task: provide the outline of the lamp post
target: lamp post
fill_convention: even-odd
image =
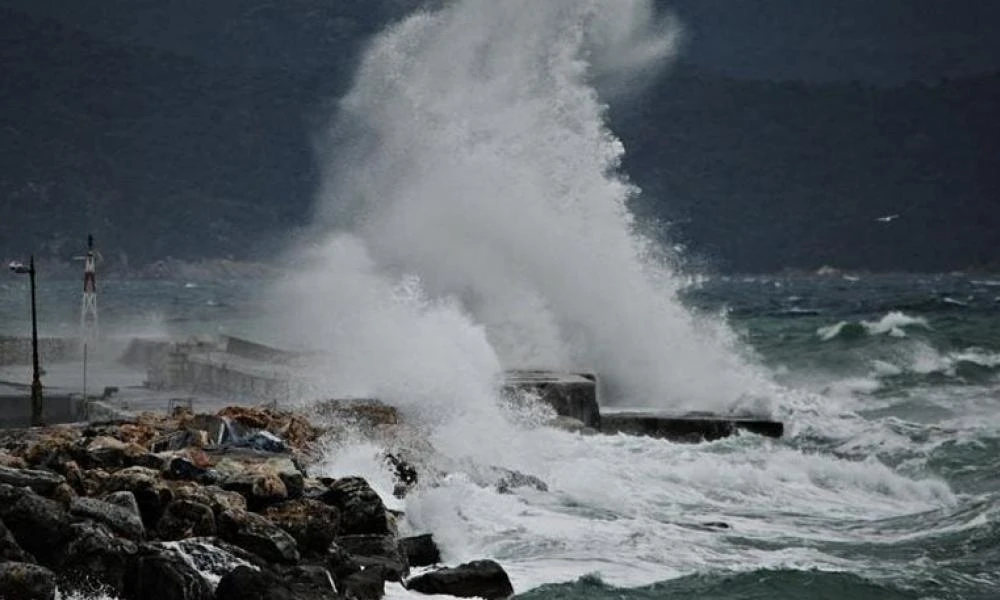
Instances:
[[[33,377],[31,388],[31,426],[40,426],[44,425],[43,412],[43,403],[42,384],[40,380],[36,303],[36,289],[35,280],[36,272],[32,254],[27,267],[20,263],[10,262],[10,269],[16,274],[28,274],[30,282],[31,313],[32,323],[32,355]]]

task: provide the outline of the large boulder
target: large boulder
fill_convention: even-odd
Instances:
[[[47,568],[33,564],[20,562],[5,562],[0,564],[0,598],[7,600],[54,600],[56,591],[54,573]]]
[[[68,539],[70,534],[70,516],[64,507],[57,502],[41,497],[27,488],[15,488],[6,484],[0,484],[0,516],[22,549],[30,553],[43,565],[52,565],[56,555]]]
[[[87,445],[84,452],[75,452],[77,460],[83,468],[102,468],[108,470],[116,470],[134,465],[136,460],[148,452],[144,447],[136,443],[128,443],[107,435],[101,435],[92,439]]]
[[[200,573],[187,563],[177,550],[160,544],[150,544],[141,549],[135,563],[135,567],[127,576],[124,595],[127,600],[214,600],[214,591]]]
[[[138,505],[144,526],[150,530],[155,529],[166,505],[172,500],[173,496],[171,489],[162,482],[157,471],[143,467],[133,466],[118,471],[109,475],[103,485],[106,492],[127,491],[132,492]]]
[[[202,486],[189,482],[175,482],[171,487],[175,499],[183,499],[188,500],[209,506],[216,515],[228,509],[246,511],[248,507],[245,497],[235,491],[227,491],[215,485]]]
[[[133,541],[141,541],[145,536],[145,529],[139,514],[129,509],[101,500],[93,498],[80,497],[73,499],[70,503],[70,514],[76,517],[93,520],[104,524],[119,535]]]
[[[304,476],[292,460],[285,458],[272,458],[262,462],[245,462],[225,457],[215,465],[215,471],[218,475],[218,485],[224,490],[237,492],[244,496],[250,510],[261,510],[270,505],[290,499],[301,497],[304,489]]]
[[[414,536],[403,538],[399,540],[399,544],[405,555],[408,563],[412,567],[417,567],[428,566],[440,563],[441,559],[440,552],[431,534],[423,534],[425,535]]]
[[[510,598],[514,592],[508,576],[499,564],[491,560],[480,560],[460,565],[456,567],[443,569],[419,575],[406,581],[405,585],[408,589],[427,594],[441,594],[469,598],[484,598],[488,600],[494,600]]]
[[[34,563],[36,562],[33,556],[21,548],[17,541],[1,519],[0,521],[0,562],[11,561],[17,562]]]
[[[299,498],[268,507],[264,513],[267,518],[295,538],[299,549],[302,553],[323,554],[339,533],[340,512],[334,507],[313,499]]]
[[[190,537],[205,536],[216,536],[217,529],[215,515],[212,509],[205,504],[188,499],[175,499],[167,505],[157,525],[157,532],[161,540],[179,540]]]
[[[223,576],[216,587],[215,600],[296,600],[294,593],[275,574],[245,566],[239,566]]]
[[[298,562],[300,556],[295,539],[282,529],[261,515],[249,511],[226,510],[220,514],[217,521],[219,534],[222,539],[246,550],[268,561],[278,563],[293,564]]]
[[[338,585],[338,589],[348,598],[354,600],[381,600],[384,595],[384,579],[381,573],[376,569],[367,569],[369,570],[358,571],[351,574],[344,578],[342,582]]]
[[[362,477],[347,477],[333,481],[319,499],[324,502],[339,509],[342,516],[341,529],[342,534],[389,534],[392,530],[386,508],[382,500]]]
[[[139,547],[136,543],[117,536],[105,525],[90,521],[71,524],[70,541],[62,548],[58,562],[60,579],[67,587],[81,592],[107,590],[119,596],[125,594],[125,582],[127,575],[134,569]]]
[[[383,579],[390,581],[400,581],[409,573],[409,567],[405,553],[401,547],[398,538],[390,534],[384,534],[376,535],[365,534],[342,536],[338,537],[336,542],[339,547],[351,555],[355,562],[365,570],[376,569],[382,573]]]
[[[62,475],[46,470],[24,469],[9,468],[4,466],[0,466],[0,483],[8,484],[17,487],[28,487],[37,493],[48,497],[60,484],[66,483],[66,479]]]

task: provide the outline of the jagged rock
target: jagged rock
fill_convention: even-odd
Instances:
[[[408,589],[427,594],[441,594],[469,598],[484,598],[489,600],[510,598],[514,592],[508,576],[499,564],[491,560],[481,560],[463,564],[453,568],[448,568],[419,575],[406,581],[405,585]]]
[[[233,569],[242,566],[247,566],[260,570],[271,570],[270,566],[264,559],[233,545],[214,537],[195,537],[172,543],[199,572],[211,582],[216,582]]]
[[[343,584],[348,577],[359,572],[363,569],[354,556],[349,553],[334,542],[328,547],[326,555],[326,565],[338,589],[343,590]]]
[[[140,549],[140,554],[137,558],[135,568],[126,578],[124,596],[129,600],[214,600],[214,593],[209,583],[174,550],[159,544],[150,544]]]
[[[0,484],[0,516],[22,549],[30,553],[43,565],[53,565],[55,555],[63,546],[68,539],[70,532],[70,517],[65,508],[57,502],[41,497],[27,488],[18,488],[5,484]]]
[[[109,493],[103,500],[109,503],[125,509],[141,518],[141,513],[134,494],[126,490]]]
[[[215,600],[296,600],[294,593],[274,574],[244,566],[239,566],[222,577],[216,589]]]
[[[265,516],[292,536],[296,541],[301,552],[323,554],[339,533],[340,513],[336,508],[315,500],[302,498],[281,503],[267,508],[264,513]]]
[[[56,591],[54,573],[45,567],[33,564],[21,562],[0,563],[0,596],[5,600],[54,600]]]
[[[190,459],[180,456],[174,456],[169,462],[163,473],[164,478],[175,480],[200,481],[205,481],[209,472],[208,469],[200,467],[195,464]],[[217,479],[217,476],[213,475],[208,477],[213,480]]]
[[[146,529],[154,530],[165,507],[173,497],[172,491],[159,479],[159,473],[148,468],[133,466],[118,471],[110,475],[104,485],[107,492],[124,491],[130,491],[134,496],[139,507],[143,523]]]
[[[380,570],[384,579],[392,581],[400,581],[408,574],[409,570],[406,555],[401,547],[398,539],[393,535],[350,535],[337,537],[336,544],[345,551],[352,555],[356,563],[366,570],[374,568]]]
[[[396,498],[403,498],[409,490],[413,488],[418,482],[418,475],[416,469],[404,459],[390,452],[386,452],[384,458],[386,462],[393,470],[396,481],[393,493]]]
[[[512,489],[520,487],[531,487],[539,491],[547,492],[548,488],[547,484],[536,476],[530,475],[507,469],[495,468],[500,475],[496,483],[496,488],[499,493],[504,494],[511,493]]]
[[[272,504],[292,498],[301,496],[304,486],[304,477],[292,461],[287,459],[270,459],[262,463],[248,464],[239,462],[230,458],[225,458],[218,463],[215,469],[218,473],[218,484],[224,490],[237,492],[244,496],[251,510],[260,510]]]
[[[320,499],[324,502],[338,508],[342,514],[341,528],[342,534],[383,534],[392,533],[384,503],[378,495],[362,477],[348,477],[334,481]]]
[[[73,500],[78,497],[77,493],[69,484],[63,483],[56,487],[50,495],[50,499],[55,501],[68,510],[71,505]]]
[[[0,466],[0,482],[17,487],[27,487],[44,496],[49,496],[57,486],[66,482],[64,477],[56,473],[46,470],[18,469]]]
[[[70,513],[75,516],[93,520],[104,524],[120,535],[132,541],[141,541],[145,535],[145,529],[139,515],[128,509],[105,501],[92,498],[75,498],[70,505]]]
[[[314,565],[307,565],[303,566],[296,566],[285,570],[281,573],[281,577],[284,582],[292,591],[296,600],[339,600],[343,598],[337,594],[330,574],[326,568]]]
[[[59,562],[60,578],[72,589],[83,591],[89,588],[95,592],[105,587],[117,595],[124,595],[126,575],[135,567],[135,558],[138,552],[138,544],[114,535],[106,525],[89,521],[71,524],[70,540],[62,550]]]
[[[85,460],[88,464],[80,463],[86,468],[93,468],[98,467],[111,470],[132,466],[135,460],[147,453],[146,449],[138,444],[125,442],[106,435],[97,437],[90,441],[86,448]]]
[[[355,600],[381,600],[384,595],[384,579],[376,568],[353,573],[345,578],[338,588],[348,599]]]
[[[412,567],[430,566],[441,562],[440,552],[431,534],[400,538],[399,543],[407,559],[408,564]]]
[[[19,456],[15,456],[10,454],[5,451],[0,450],[0,466],[16,469],[28,469],[28,464],[24,459]]]
[[[209,506],[216,515],[225,510],[231,509],[243,511],[247,510],[247,503],[245,498],[239,493],[232,491],[227,491],[215,485],[203,486],[188,482],[178,482],[172,486],[173,494],[176,499],[188,499]]]
[[[179,540],[190,537],[201,536],[214,536],[217,531],[214,511],[209,506],[189,499],[175,499],[167,505],[157,525],[157,533],[162,540]]]
[[[299,560],[300,555],[294,538],[279,527],[262,516],[252,512],[225,510],[218,516],[218,529],[221,538],[269,561],[294,564]]]
[[[58,429],[44,433],[42,438],[33,442],[27,447],[22,455],[29,466],[37,468],[52,468],[56,465],[61,465],[73,459],[72,452],[74,442],[79,438],[79,433],[68,429]]]
[[[33,556],[23,550],[18,543],[11,532],[7,528],[3,521],[0,519],[0,563],[7,561],[30,563],[36,562]]]

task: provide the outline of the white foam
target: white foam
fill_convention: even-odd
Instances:
[[[648,72],[665,64],[676,38],[668,22],[653,18],[652,3],[640,0],[565,2],[467,0],[408,18],[375,40],[329,134],[325,184],[317,210],[317,235],[296,270],[297,293],[285,297],[282,326],[296,329],[336,354],[324,367],[343,385],[347,378],[370,388],[396,380],[400,393],[430,370],[443,392],[472,374],[483,388],[498,367],[555,367],[596,370],[613,393],[635,404],[708,408],[727,406],[757,389],[762,375],[747,365],[734,334],[714,318],[694,317],[676,297],[686,280],[664,265],[665,255],[635,233],[626,201],[638,191],[617,173],[624,147],[605,126],[605,107],[591,83],[615,74]],[[391,289],[402,281],[420,292],[424,306],[403,310],[386,307]],[[471,360],[473,373],[443,373],[464,369]]]

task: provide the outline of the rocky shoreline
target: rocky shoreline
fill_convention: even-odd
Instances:
[[[147,414],[125,421],[0,431],[0,597],[6,600],[53,599],[60,592],[104,593],[124,600],[381,599],[386,582],[398,582],[416,592],[464,597],[505,598],[514,595],[510,580],[500,565],[488,559],[445,568],[431,534],[401,538],[397,524],[403,515],[387,508],[383,498],[361,477],[330,478],[310,475],[324,442],[351,428],[361,428],[383,437],[396,435],[402,427],[394,408],[376,403],[326,405],[322,420],[294,412],[262,408],[229,407],[214,414],[196,414],[180,408],[170,416]],[[418,483],[418,471],[398,455],[386,452],[382,456],[396,476],[395,496],[402,497]],[[512,485],[542,485],[529,479]],[[419,575],[410,570],[425,567]]]

